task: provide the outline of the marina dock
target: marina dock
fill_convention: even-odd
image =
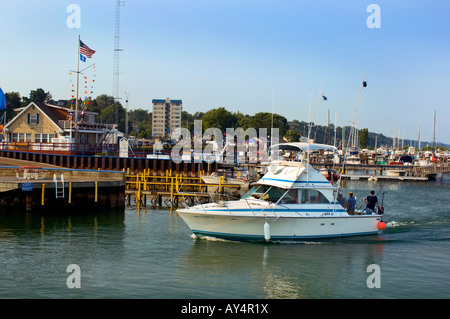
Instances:
[[[357,175],[362,179],[369,178],[372,176],[383,179],[399,180],[408,180],[412,181],[417,180],[433,180],[438,176],[442,177],[443,174],[450,173],[450,163],[431,164],[422,166],[420,165],[382,165],[360,164],[345,164],[343,173],[342,170],[342,164],[325,164],[313,163],[312,166],[316,168],[323,167],[330,169],[334,169],[335,171],[342,172],[345,177],[356,179]],[[363,173],[348,174],[349,171],[358,171]]]
[[[56,207],[64,209],[98,206],[116,208],[125,207],[125,173],[116,171],[90,170],[83,170],[59,168],[52,165],[40,165],[36,163],[0,158],[0,208],[4,208],[31,211]]]
[[[383,180],[385,181],[389,180],[390,181],[426,181],[430,178],[426,177],[416,176],[398,176],[376,175],[369,175],[349,174],[343,174],[341,179],[348,180],[360,180],[379,181]]]
[[[125,200],[126,204],[130,204],[134,201],[139,207],[145,207],[148,203],[153,206],[161,206],[170,207],[184,205],[190,206],[194,204],[210,202],[215,200],[228,199],[231,197],[237,198],[239,195],[240,185],[236,184],[226,183],[224,177],[220,178],[218,183],[204,183],[200,177],[186,177],[181,174],[172,176],[172,172],[166,170],[166,175],[162,176],[158,175],[150,175],[150,170],[142,172],[142,174],[126,175],[126,179]],[[205,173],[200,171],[200,175]]]

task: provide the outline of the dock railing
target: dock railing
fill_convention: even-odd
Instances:
[[[217,200],[221,200],[228,195],[223,193],[225,189],[239,190],[240,185],[236,184],[226,184],[224,178],[220,178],[218,183],[204,183],[200,177],[191,177],[180,174],[172,175],[172,170],[166,170],[165,175],[151,175],[149,169],[140,174],[126,175],[126,202],[131,205],[131,197],[134,196],[136,204],[140,206],[146,206],[147,196],[149,196],[155,207],[158,202],[161,207],[163,199],[169,202],[171,208],[180,204],[180,198],[183,205],[192,205],[194,201],[201,202],[200,197],[205,201],[213,201],[213,195],[217,196]],[[216,188],[213,192],[206,190],[209,188]],[[204,175],[204,171],[200,171],[200,176]]]

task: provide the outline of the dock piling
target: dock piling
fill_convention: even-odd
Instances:
[[[45,196],[45,183],[42,184],[42,189],[41,202],[41,206],[44,206]]]

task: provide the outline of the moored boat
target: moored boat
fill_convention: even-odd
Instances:
[[[236,184],[240,186],[239,190],[246,192],[248,191],[251,181],[248,181],[243,179],[233,178],[229,178],[225,176],[220,176],[216,173],[214,172],[210,175],[205,175],[201,176],[202,181],[207,184],[218,184],[223,183]],[[208,192],[213,192],[218,188],[216,187],[210,187],[212,186],[208,187]],[[237,190],[233,189],[231,190],[226,190],[226,192],[234,193]]]

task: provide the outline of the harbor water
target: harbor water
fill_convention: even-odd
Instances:
[[[127,206],[125,210],[65,212],[59,211],[22,213],[0,212],[0,298],[51,299],[107,299],[111,298],[156,299],[225,299],[229,298],[262,299],[326,299],[349,298],[361,299],[432,298],[450,298],[450,207],[448,200],[450,193],[450,177],[445,175],[435,181],[421,182],[392,182],[346,181],[343,190],[345,196],[350,190],[355,193],[359,204],[372,188],[383,201],[387,228],[378,235],[313,241],[270,243],[232,242],[208,238],[196,239],[181,218],[173,211],[148,207],[138,210],[136,206]],[[69,288],[68,278],[73,274],[68,265],[77,265],[79,269],[79,288]],[[370,279],[376,272],[376,287],[369,285]]]

